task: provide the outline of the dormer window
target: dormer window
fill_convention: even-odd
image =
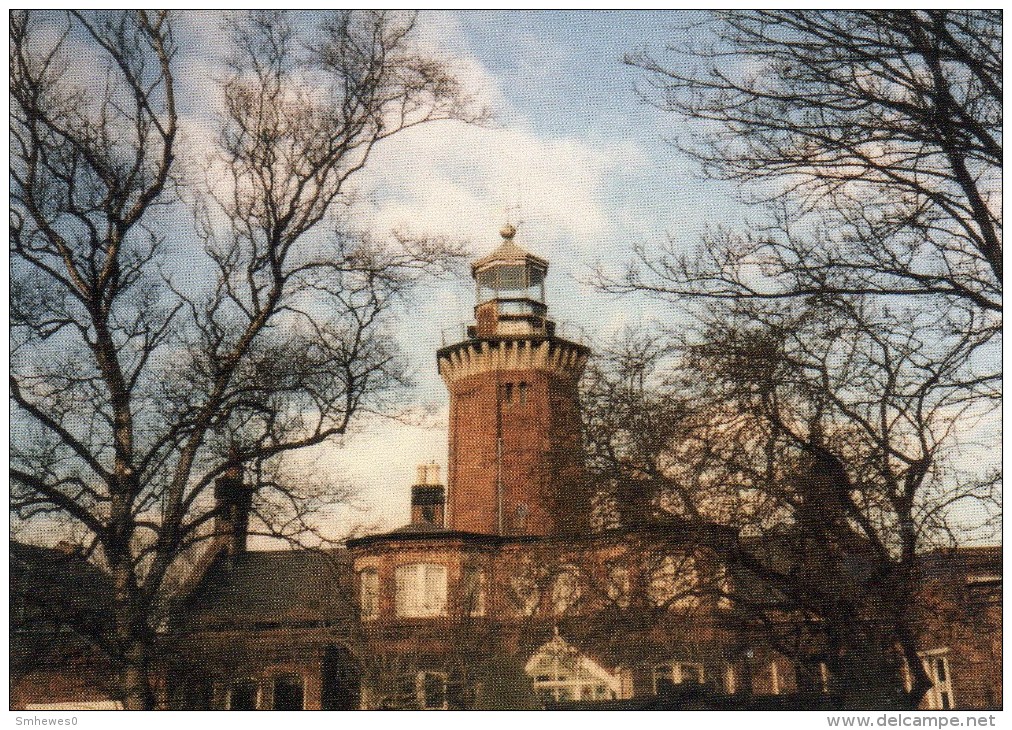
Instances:
[[[447,566],[425,563],[417,563],[398,567],[395,572],[396,591],[395,596],[395,609],[397,617],[412,618],[426,618],[446,615],[447,601]]]

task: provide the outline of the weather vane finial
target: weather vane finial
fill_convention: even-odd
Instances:
[[[513,217],[512,213],[515,209],[519,215],[520,206],[519,203],[505,208],[506,224],[500,229],[500,235],[507,240],[512,240],[516,233],[518,227],[522,221],[517,221],[515,226],[512,221]]]

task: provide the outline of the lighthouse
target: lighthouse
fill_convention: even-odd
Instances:
[[[473,262],[471,270],[476,286],[475,318],[464,340],[437,351],[438,370],[448,389],[450,400],[447,524],[451,530],[486,534],[543,536],[583,531],[587,506],[581,437],[578,383],[589,353],[587,347],[556,336],[554,321],[549,318],[546,297],[547,261],[526,251],[515,242],[516,228],[507,224],[500,232],[502,243],[489,254]]]

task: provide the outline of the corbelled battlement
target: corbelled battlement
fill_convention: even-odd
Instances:
[[[440,349],[437,353],[437,362],[439,373],[448,384],[473,375],[495,371],[541,371],[573,379],[579,378],[586,364],[590,352],[587,347],[566,340],[554,338],[478,339],[465,341]]]

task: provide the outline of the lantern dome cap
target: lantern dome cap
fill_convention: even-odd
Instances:
[[[517,230],[513,225],[507,224],[499,231],[504,241],[495,250],[472,263],[472,274],[475,275],[480,271],[495,265],[520,265],[529,264],[544,269],[548,269],[548,261],[527,251],[515,243],[514,240]]]

